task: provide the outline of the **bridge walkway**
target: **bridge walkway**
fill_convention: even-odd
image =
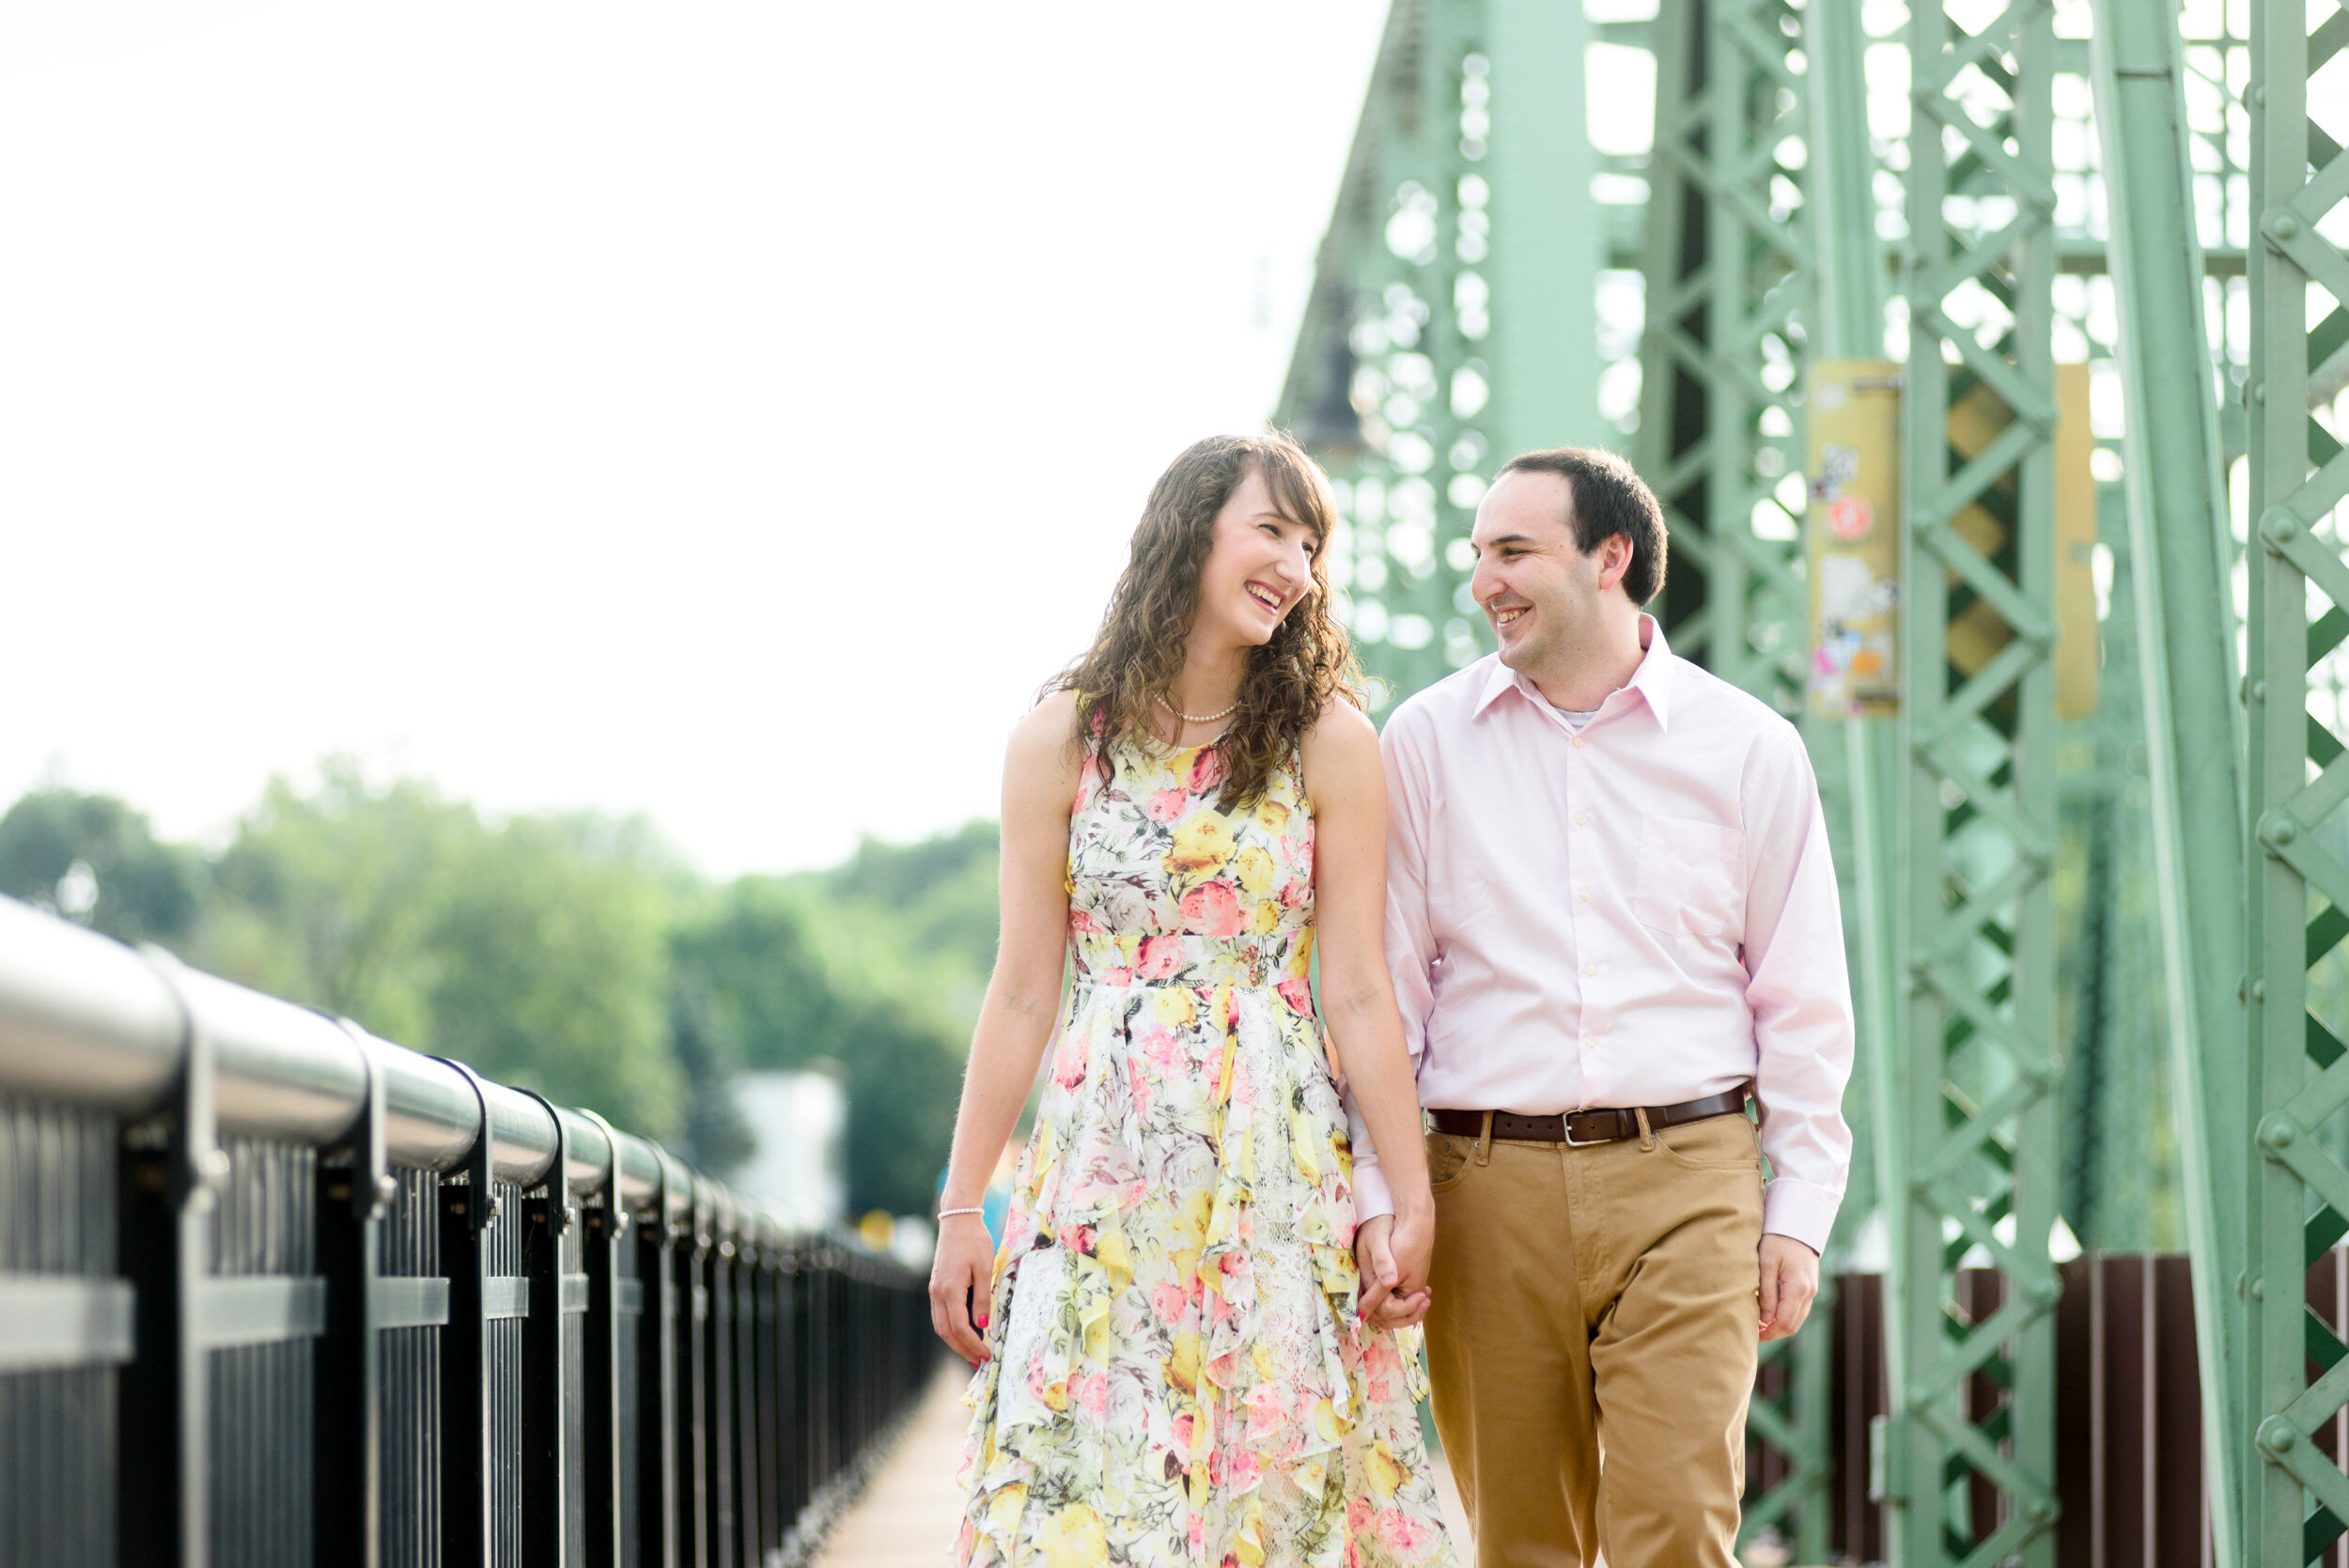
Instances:
[[[815,1568],[944,1568],[959,1523],[962,1498],[955,1478],[968,1415],[959,1400],[969,1374],[959,1362],[949,1361],[933,1382],[895,1447],[855,1506],[843,1518],[815,1560]],[[1447,1467],[1439,1462],[1437,1481],[1462,1562],[1472,1560],[1462,1510]]]

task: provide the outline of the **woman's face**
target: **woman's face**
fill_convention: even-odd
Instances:
[[[1288,612],[1315,589],[1311,564],[1323,544],[1318,532],[1281,510],[1259,469],[1250,466],[1212,524],[1211,550],[1202,567],[1198,604],[1191,635],[1252,645],[1268,643]]]

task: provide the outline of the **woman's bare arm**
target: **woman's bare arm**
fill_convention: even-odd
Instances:
[[[1391,1293],[1409,1304],[1401,1319],[1390,1312],[1383,1322],[1414,1321],[1422,1312],[1433,1239],[1433,1211],[1414,1078],[1384,955],[1386,823],[1385,783],[1377,733],[1366,717],[1348,704],[1333,701],[1304,742],[1303,766],[1315,819],[1315,905],[1321,1005],[1352,1095],[1365,1121],[1395,1203],[1392,1245],[1395,1277],[1364,1280],[1363,1315],[1371,1318]]]
[[[1033,1084],[1059,1010],[1067,931],[1066,876],[1069,818],[1083,757],[1074,738],[1074,699],[1058,691],[1046,698],[1016,729],[1008,748],[1003,780],[1000,874],[1001,930],[997,958],[972,1039],[941,1209],[977,1207]],[[934,1327],[957,1353],[974,1365],[987,1357],[984,1342],[993,1250],[980,1216],[973,1214],[941,1219],[930,1289]]]

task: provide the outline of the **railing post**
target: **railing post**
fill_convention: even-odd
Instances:
[[[585,1561],[595,1568],[623,1568],[626,1559],[620,1476],[622,1464],[619,1323],[623,1281],[618,1265],[629,1219],[620,1186],[620,1145],[612,1126],[591,1110],[578,1112],[597,1127],[606,1140],[607,1155],[600,1203],[586,1208],[581,1250],[589,1290],[583,1337],[582,1402],[583,1409]],[[645,1428],[639,1424],[639,1444],[646,1443]]]
[[[673,1256],[682,1230],[671,1218],[672,1161],[664,1150],[655,1143],[656,1180],[651,1218],[639,1233],[638,1275],[646,1295],[638,1336],[639,1558],[652,1568],[678,1568],[680,1545],[677,1525],[679,1436],[676,1375],[679,1311]]]
[[[733,1260],[736,1250],[733,1206],[721,1195],[713,1194],[707,1241],[702,1251],[702,1282],[708,1307],[702,1338],[704,1398],[702,1437],[704,1454],[706,1559],[708,1568],[723,1568],[733,1533],[734,1503],[732,1350],[733,1346]]]
[[[704,1268],[711,1248],[711,1219],[700,1181],[689,1183],[689,1233],[679,1259],[681,1278],[681,1327],[677,1373],[682,1418],[685,1423],[679,1453],[687,1468],[678,1495],[680,1545],[690,1568],[718,1568],[711,1560],[708,1498],[708,1392],[704,1371],[707,1356],[707,1327],[710,1308]]]
[[[442,1336],[442,1568],[490,1568],[492,1530],[488,1468],[491,1454],[488,1342],[491,1239],[502,1203],[495,1190],[493,1126],[485,1084],[466,1064],[442,1058],[461,1074],[473,1089],[480,1112],[480,1132],[466,1160],[463,1185],[442,1179],[438,1184],[442,1266],[448,1282],[449,1316]]]
[[[804,1247],[791,1248],[783,1280],[780,1357],[785,1377],[779,1395],[783,1424],[790,1435],[789,1451],[785,1457],[784,1524],[786,1538],[796,1529],[801,1516],[813,1494],[810,1468],[811,1400],[807,1345],[811,1291]]]
[[[183,1022],[182,1069],[173,1110],[163,1118],[125,1131],[121,1144],[119,1253],[133,1290],[133,1357],[118,1377],[121,1502],[120,1559],[127,1568],[201,1568],[210,1561],[209,1365],[199,1323],[217,1193],[228,1172],[228,1156],[217,1146],[214,1046],[179,978],[179,962],[158,948],[146,953],[175,996]]]
[[[735,1404],[736,1462],[733,1467],[736,1529],[743,1568],[758,1568],[763,1529],[762,1452],[759,1441],[759,1394],[757,1345],[759,1337],[758,1289],[763,1251],[757,1220],[739,1210],[734,1273],[735,1288]]]
[[[365,1104],[343,1163],[322,1158],[317,1164],[318,1259],[326,1292],[325,1331],[318,1343],[314,1371],[315,1441],[318,1447],[312,1491],[314,1549],[317,1562],[375,1568],[382,1557],[382,1410],[378,1234],[381,1218],[399,1188],[388,1165],[382,1063],[368,1034],[350,1019],[337,1020],[361,1052],[366,1073]]]
[[[529,1280],[530,1312],[524,1322],[521,1376],[522,1500],[523,1560],[527,1568],[565,1568],[568,1543],[567,1455],[568,1405],[563,1348],[563,1319],[573,1308],[574,1294],[563,1265],[563,1241],[579,1211],[570,1202],[568,1185],[568,1136],[560,1110],[541,1094],[522,1090],[546,1110],[555,1128],[553,1159],[541,1196],[525,1201],[523,1232],[524,1275]],[[583,1291],[576,1298],[580,1310],[586,1306]]]
[[[779,1418],[782,1382],[780,1289],[780,1249],[770,1235],[762,1239],[756,1281],[757,1308],[754,1317],[755,1330],[758,1447],[758,1554],[753,1561],[764,1562],[765,1553],[780,1548],[785,1526],[782,1514],[783,1477]]]

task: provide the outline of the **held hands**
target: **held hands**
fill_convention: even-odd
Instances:
[[[1782,1234],[1766,1234],[1760,1242],[1759,1338],[1763,1343],[1793,1336],[1802,1325],[1818,1292],[1820,1258],[1806,1245]]]
[[[1373,1217],[1358,1225],[1355,1247],[1361,1284],[1360,1317],[1363,1325],[1393,1330],[1420,1324],[1433,1300],[1428,1281],[1434,1236],[1432,1205],[1423,1205],[1410,1215]]]
[[[980,1215],[967,1213],[941,1220],[929,1292],[933,1327],[940,1337],[974,1369],[989,1358],[983,1338],[988,1327],[994,1249],[988,1230]]]

